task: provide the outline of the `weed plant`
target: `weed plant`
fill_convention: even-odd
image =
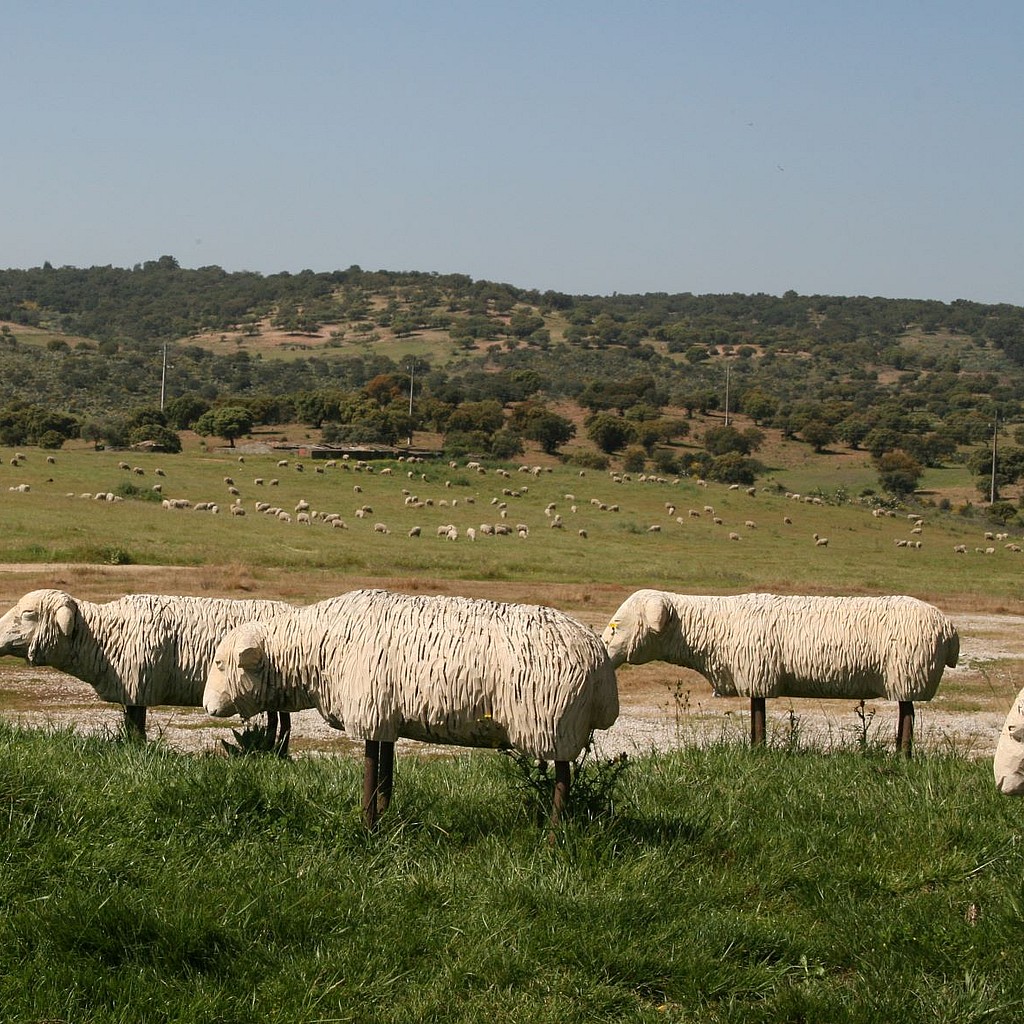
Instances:
[[[873,750],[750,750],[741,743],[721,743],[633,761],[617,776],[615,805],[606,814],[569,816],[552,847],[508,761],[490,752],[399,761],[393,805],[374,834],[363,832],[358,809],[361,761],[338,758],[301,759],[200,757],[172,753],[158,744],[122,744],[0,726],[0,906],[0,1017],[5,1021],[171,1022],[464,1021],[595,1022],[977,1022],[1021,1019],[1024,974],[1019,928],[1024,907],[1021,804],[996,794],[988,765],[950,756],[895,757]]]

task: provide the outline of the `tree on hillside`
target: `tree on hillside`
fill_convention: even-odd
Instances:
[[[131,429],[128,434],[128,445],[139,445],[147,442],[155,444],[165,451],[171,453],[179,453],[182,449],[181,441],[177,432],[166,426],[153,422],[144,422]]]
[[[884,490],[898,498],[902,498],[912,494],[917,487],[923,472],[923,468],[920,463],[901,449],[882,454],[876,461],[880,483]]]
[[[1013,446],[1007,446],[997,450],[995,462],[995,499],[998,500],[1002,488],[1015,483],[1024,476],[1024,448]],[[987,498],[991,495],[993,479],[991,450],[982,449],[971,456],[967,464],[975,479],[976,486],[980,494]]]
[[[209,402],[194,394],[186,394],[175,398],[166,403],[165,410],[166,420],[168,424],[179,429],[189,429],[197,419],[210,409]]]
[[[509,325],[510,333],[517,338],[524,339],[545,327],[544,319],[527,307],[519,307],[512,314]]]
[[[713,455],[721,455],[732,452],[745,456],[759,449],[764,439],[763,433],[756,428],[751,427],[741,431],[731,426],[719,426],[709,428],[704,435],[704,448]]]
[[[778,408],[778,401],[770,396],[760,387],[754,387],[743,394],[741,401],[741,408],[753,421],[755,425],[759,426],[771,420]]]
[[[825,421],[817,419],[812,419],[805,423],[800,430],[800,435],[805,442],[811,445],[814,451],[818,453],[822,452],[826,446],[835,439],[835,429]]]
[[[600,450],[609,454],[619,450],[633,439],[633,425],[621,417],[610,413],[601,412],[588,417],[585,423],[588,438],[596,444]]]
[[[253,419],[248,409],[238,406],[225,406],[210,410],[199,418],[194,425],[195,432],[201,436],[217,436],[226,439],[230,447],[235,447],[235,439],[250,432],[253,425]]]
[[[509,419],[509,426],[524,438],[539,442],[546,453],[554,455],[560,446],[573,438],[576,432],[575,425],[568,419],[552,411],[541,402],[534,400],[527,400],[514,407]]]
[[[445,433],[480,431],[486,433],[492,433],[501,429],[504,424],[504,414],[501,403],[495,400],[485,400],[477,402],[463,402],[454,409],[445,425]]]
[[[841,421],[835,428],[837,438],[845,443],[852,449],[858,450],[871,429],[871,420],[866,416],[859,413],[852,413]]]
[[[536,411],[528,417],[521,431],[524,438],[538,442],[546,454],[555,454],[560,447],[576,436],[576,427],[570,420],[549,410],[543,409]]]

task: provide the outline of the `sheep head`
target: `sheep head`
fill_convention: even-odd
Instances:
[[[62,591],[45,589],[28,592],[0,620],[0,655],[12,655],[26,658],[32,665],[59,665],[78,618],[78,606],[74,598]]]
[[[1016,796],[1024,795],[1024,691],[1023,689],[1014,702],[1009,711],[998,741],[993,762],[993,770],[997,789],[1003,794]]]
[[[265,708],[262,701],[267,689],[266,632],[260,623],[250,622],[236,627],[226,634],[218,645],[208,672],[203,698],[203,705],[208,714],[215,717],[226,717],[237,714],[247,719]]]
[[[612,663],[616,668],[625,662],[639,664],[660,659],[666,632],[672,618],[672,606],[666,594],[652,590],[642,590],[634,593],[622,604],[602,633],[602,638]]]

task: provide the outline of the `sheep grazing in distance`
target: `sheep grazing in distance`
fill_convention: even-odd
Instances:
[[[551,825],[556,824],[569,793],[570,763],[588,743],[593,730],[609,728],[619,715],[615,674],[601,642],[588,627],[552,608],[441,596],[410,596],[379,590],[357,591],[289,612],[270,621],[237,626],[221,640],[211,666],[202,703],[211,716],[252,715],[260,710],[303,699],[312,700],[328,724],[365,743],[363,815],[370,828],[391,797],[394,742],[400,737],[433,743],[516,749],[539,759],[555,761],[556,789]]]
[[[90,684],[101,699],[124,705],[126,733],[145,738],[147,707],[158,705],[200,707],[208,666],[220,637],[240,622],[270,618],[294,607],[277,601],[135,594],[102,605],[76,599],[61,590],[29,591],[0,620],[0,654],[26,658],[29,664],[50,666]],[[300,703],[265,708],[273,713],[282,712],[280,733],[268,737],[285,753],[291,725],[287,712],[312,706]],[[268,726],[268,734],[277,727],[276,717]]]
[[[899,702],[898,747],[909,756],[912,744],[913,701],[932,699],[946,666],[956,666],[960,639],[952,622],[935,607],[910,597],[819,597],[752,594],[723,597],[691,596],[646,589],[635,592],[618,609],[601,636],[614,666],[659,660],[690,668],[707,678],[717,695],[748,696],[751,700],[751,739],[755,744],[764,742],[764,700],[775,696],[865,699],[882,697]]]
[[[816,533],[813,533],[813,539],[816,546],[824,547],[828,547],[829,540],[827,537],[823,537]]]
[[[997,788],[1002,794],[1017,796],[1024,795],[1024,688],[1016,697],[1008,712],[997,743],[993,763],[994,780]]]

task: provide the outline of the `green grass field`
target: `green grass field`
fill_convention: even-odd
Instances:
[[[786,498],[782,490],[812,482],[797,470],[778,472],[752,498],[743,490],[682,480],[614,482],[609,474],[557,466],[538,475],[511,471],[508,477],[440,464],[391,463],[392,476],[304,460],[279,468],[277,457],[194,451],[174,456],[77,450],[57,452],[50,464],[42,451],[30,449],[21,465],[11,466],[14,451],[4,452],[0,476],[0,562],[112,562],[188,566],[241,565],[254,574],[267,569],[389,579],[420,578],[662,588],[698,592],[780,591],[822,593],[906,593],[986,608],[1014,607],[1024,595],[1022,554],[1005,546],[1020,538],[985,539],[996,527],[979,516],[966,517],[932,508],[902,509],[893,517],[875,518],[863,503],[832,504],[842,481],[817,476],[821,505]],[[340,514],[348,529],[297,525],[294,510],[301,499],[318,512]],[[221,514],[163,509],[151,489],[160,484],[163,497],[219,502]],[[292,513],[291,524],[255,511],[259,499]],[[231,516],[227,476],[234,480],[246,516]],[[482,536],[484,523],[511,525],[510,536]],[[437,527],[451,523],[459,529],[457,543],[438,539]],[[100,492],[130,495],[113,504],[80,496]],[[545,508],[553,502],[565,528],[553,529]],[[913,512],[925,516],[921,534],[911,534]],[[144,471],[141,475],[117,468],[124,460]],[[515,535],[519,523],[530,529],[526,540]],[[815,546],[814,534],[828,538],[828,547]],[[900,540],[920,542],[920,547],[896,547]],[[365,504],[373,511],[358,519],[356,510]],[[476,542],[468,541],[467,528],[478,530]],[[28,483],[28,493],[9,489]],[[968,554],[953,552],[962,543]]]
[[[0,765],[4,867],[0,877],[0,1004],[4,1021],[166,1022],[521,1021],[865,1022],[974,1022],[1019,1020],[1024,990],[1024,960],[1019,953],[1024,871],[1019,804],[996,794],[986,766],[950,756],[896,760],[875,750],[760,751],[729,744],[636,760],[619,779],[612,804],[581,801],[550,849],[524,774],[499,754],[400,760],[395,802],[375,835],[362,831],[357,812],[358,770],[356,759],[201,758],[59,734],[49,737],[0,725]]]

